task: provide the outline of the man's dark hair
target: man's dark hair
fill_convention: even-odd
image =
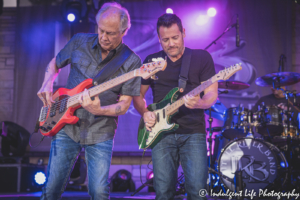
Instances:
[[[178,24],[176,25],[178,26],[181,33],[183,32],[182,24],[181,20],[177,15],[173,14],[164,14],[158,18],[157,25],[157,32],[159,36],[159,28],[162,26],[169,28],[170,27],[174,24]]]

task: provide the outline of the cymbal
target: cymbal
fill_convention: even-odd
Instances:
[[[211,116],[216,119],[223,121],[224,121],[224,113],[226,110],[227,109],[223,103],[221,103],[218,99],[215,104],[211,107]],[[205,112],[208,116],[209,114],[209,109],[207,109],[206,108]]]
[[[272,87],[274,82],[275,87],[283,86],[287,86],[292,85],[296,83],[300,82],[300,73],[290,72],[276,72],[278,73],[273,73],[265,75],[256,79],[255,83],[259,86],[266,87]]]
[[[219,81],[218,84],[219,89],[223,89],[238,90],[246,89],[250,87],[250,85],[246,83],[239,81]]]

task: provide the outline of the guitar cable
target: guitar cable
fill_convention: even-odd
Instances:
[[[143,183],[142,179],[141,166],[142,168],[143,158],[145,154],[146,150],[147,149],[144,149],[141,160],[140,165],[140,180],[142,185],[146,186],[150,187],[148,186],[153,187],[153,184],[149,184]],[[149,165],[152,160],[152,157],[151,159],[147,165],[148,168],[152,170],[154,169],[149,168]]]
[[[30,134],[29,140],[29,144],[31,148],[35,148],[40,145],[44,138],[46,137],[43,135],[40,141],[37,145],[33,146],[32,145],[30,141],[31,141],[31,138],[33,134],[38,132],[39,128],[39,120],[37,120],[34,131]]]

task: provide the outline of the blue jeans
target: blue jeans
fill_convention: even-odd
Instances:
[[[177,172],[180,160],[184,173],[185,181],[185,189],[187,193],[187,198],[192,200],[197,199],[207,199],[199,196],[199,189],[206,189],[207,178],[208,174],[207,163],[207,154],[206,135],[198,133],[192,134],[188,134],[167,133],[161,140],[152,150],[152,155],[154,174],[154,186],[156,193],[156,200],[165,200],[174,199],[176,190],[177,176]]]
[[[109,186],[108,179],[109,171],[111,160],[113,144],[113,140],[110,140],[96,144],[92,145],[81,145],[75,142],[62,130],[52,137],[51,147],[48,166],[48,172],[47,181],[42,193],[41,200],[56,200],[60,199],[63,192],[67,184],[74,165],[82,148],[85,148],[85,159],[87,164],[88,184],[88,192],[93,200],[105,199],[109,199]]]

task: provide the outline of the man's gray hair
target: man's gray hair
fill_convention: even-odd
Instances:
[[[123,33],[125,30],[125,35],[126,35],[128,30],[129,30],[131,26],[129,13],[128,13],[127,9],[123,7],[119,4],[115,2],[111,2],[113,3],[105,3],[98,12],[96,16],[96,21],[98,25],[100,18],[102,14],[111,8],[117,8],[119,12],[120,16],[120,31]]]

